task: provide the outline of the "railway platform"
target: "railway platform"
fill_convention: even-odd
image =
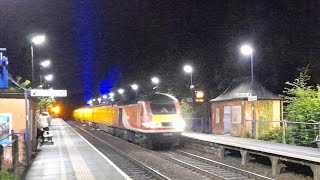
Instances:
[[[63,120],[59,118],[55,118],[51,120],[50,131],[53,135],[53,145],[43,145],[38,148],[38,153],[27,173],[25,177],[26,180],[66,180],[84,180],[107,179],[113,179],[117,180],[126,179],[131,179],[126,174],[113,163],[109,159],[96,149],[94,147]]]
[[[314,148],[298,146],[286,144],[276,143],[254,139],[234,137],[229,135],[223,135],[205,134],[193,132],[185,132],[181,134],[186,140],[187,143],[191,144],[195,147],[206,150],[212,152],[216,154],[221,158],[223,158],[227,149],[230,149],[239,151],[241,155],[241,164],[246,164],[250,158],[251,154],[261,155],[269,158],[272,166],[272,171],[273,175],[279,174],[280,169],[283,162],[291,162],[309,166],[313,172],[314,178],[316,180],[320,180],[320,152],[318,148]]]

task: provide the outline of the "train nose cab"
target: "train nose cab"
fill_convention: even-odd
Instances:
[[[182,117],[180,106],[178,101],[176,98],[166,95],[160,94],[156,94],[151,97],[142,101],[141,108],[142,106],[141,115],[142,115],[141,120],[141,128],[147,131],[150,137],[160,143],[162,142],[165,143],[175,142],[179,142],[180,134],[184,131],[185,123]]]

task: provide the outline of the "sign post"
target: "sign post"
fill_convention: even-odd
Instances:
[[[252,102],[252,134],[256,139],[256,127],[255,112],[255,105],[254,101],[257,101],[257,96],[248,96],[248,101],[251,102]]]

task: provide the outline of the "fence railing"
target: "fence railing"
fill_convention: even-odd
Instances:
[[[19,159],[19,136],[21,136],[24,134],[15,134],[12,130],[11,134],[9,134],[6,136],[0,139],[0,169],[3,170],[7,171],[15,175],[16,179],[18,179],[20,178],[16,178],[20,175],[18,171]]]
[[[320,123],[301,122],[282,120],[255,120],[256,124],[256,131],[254,136],[252,133],[252,120],[246,120],[245,137],[281,143],[298,145],[316,147],[318,142],[320,148]],[[206,120],[203,118],[184,118],[186,125],[186,131],[191,131],[205,133],[211,133],[211,129],[212,129],[211,125],[210,120]],[[319,139],[317,141],[316,138],[318,135]]]
[[[186,122],[186,126],[185,130],[188,131],[200,132],[205,133],[211,133],[212,130],[210,121],[209,120],[205,120],[205,118],[184,118],[185,122]]]
[[[252,133],[252,129],[247,130],[247,137],[254,137],[258,139],[276,142],[288,144],[292,144],[306,146],[312,146],[317,147],[316,137],[320,134],[320,123],[301,122],[281,120],[277,121],[273,120],[255,120],[256,128],[256,133],[254,136]],[[252,124],[252,120],[247,120],[246,127],[249,127],[253,128],[248,124]]]

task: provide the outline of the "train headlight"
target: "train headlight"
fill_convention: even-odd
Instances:
[[[186,124],[184,120],[178,120],[180,121],[176,121],[172,122],[173,127],[178,130],[182,130],[182,132],[185,128]]]
[[[146,122],[142,123],[143,126],[147,128],[155,128],[159,127],[159,123],[153,122]]]

